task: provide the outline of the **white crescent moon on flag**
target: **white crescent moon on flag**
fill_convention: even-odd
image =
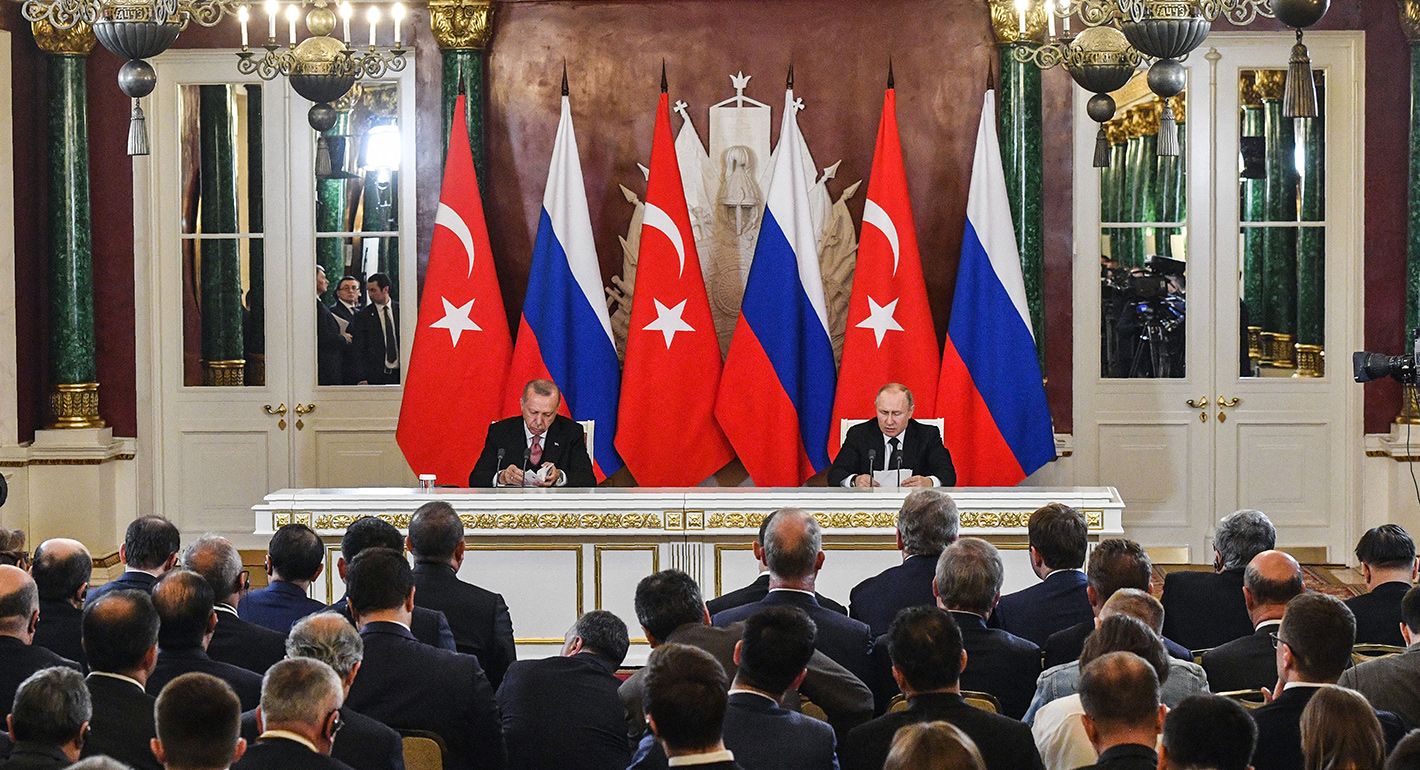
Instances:
[[[468,260],[468,273],[467,277],[471,277],[475,255],[475,250],[470,230],[466,223],[458,213],[444,203],[440,202],[435,221],[436,227],[442,226],[446,228],[457,237],[464,249]]]
[[[685,246],[680,232],[675,223],[668,214],[648,201],[644,206],[643,225],[661,231],[669,238],[676,250],[679,261],[679,268],[678,277],[682,276],[686,257]]]
[[[888,241],[891,247],[893,256],[893,275],[895,275],[898,267],[900,252],[898,233],[894,223],[888,214],[877,204],[871,199],[866,199],[863,220],[864,225],[872,225],[881,231]]]

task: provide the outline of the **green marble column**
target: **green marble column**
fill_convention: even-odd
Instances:
[[[1325,258],[1324,227],[1299,227],[1296,238],[1297,282],[1297,329],[1296,344],[1299,376],[1320,376],[1324,335]],[[1324,117],[1296,119],[1296,134],[1302,154],[1299,184],[1300,217],[1303,222],[1319,222],[1325,219],[1324,176]]]
[[[329,179],[316,179],[317,200],[316,205],[317,233],[341,232],[349,230],[347,198],[347,180],[341,177]],[[341,237],[316,237],[316,263],[324,268],[328,279],[328,289],[319,299],[328,305],[335,301],[335,293],[339,282],[346,273],[345,239]],[[326,133],[326,137],[344,137],[346,155],[354,151],[350,135],[350,109],[341,109],[335,123]]]
[[[1038,354],[1043,362],[1045,339],[1043,312],[1043,259],[1042,160],[1041,137],[1042,127],[1041,72],[1034,64],[1017,62],[1014,55],[1015,48],[1031,44],[1017,42],[1000,45],[1001,77],[999,117],[1000,143],[1007,190],[1020,255],[1028,305],[1035,334]]]
[[[1242,276],[1243,306],[1247,323],[1249,356],[1255,360],[1266,356],[1259,345],[1264,316],[1264,274],[1265,232],[1263,228],[1249,227],[1242,229]],[[1266,220],[1265,179],[1240,178],[1240,219],[1245,222],[1260,222]],[[1254,98],[1249,102],[1251,88],[1243,88],[1244,103],[1241,108],[1241,136],[1264,138],[1264,124],[1261,103]]]
[[[245,368],[244,383],[254,385],[265,385],[265,366],[264,345],[265,338],[264,289],[264,238],[253,237],[249,240],[248,289],[246,300],[246,316],[243,329]],[[258,84],[245,85],[247,112],[246,134],[247,156],[247,199],[249,230],[253,233],[264,233],[264,162],[262,86]]]
[[[1153,223],[1159,221],[1159,206],[1162,190],[1159,181],[1159,159],[1157,153],[1157,131],[1141,137],[1140,187],[1142,194],[1140,205],[1140,221],[1144,223]],[[1140,230],[1140,246],[1139,263],[1142,267],[1151,255],[1157,253],[1156,237],[1159,229],[1155,227],[1148,227]]]
[[[442,136],[447,143],[455,101],[461,86],[466,96],[465,117],[480,189],[486,191],[489,187],[485,182],[486,145],[485,130],[487,48],[491,39],[494,6],[491,0],[432,0],[430,4],[430,24],[443,55],[442,104],[443,128]]]
[[[365,175],[365,182],[363,186],[363,217],[362,230],[367,232],[398,231],[398,171],[368,171]],[[395,236],[380,236],[377,266],[377,272],[385,273],[398,288],[399,271],[398,240]]]
[[[1267,227],[1264,234],[1264,290],[1263,325],[1264,335],[1271,335],[1271,350],[1265,350],[1266,362],[1275,367],[1291,368],[1295,361],[1297,264],[1296,257],[1296,230],[1289,227]],[[1292,120],[1281,116],[1281,71],[1263,71],[1258,74],[1264,118],[1266,180],[1265,184],[1266,216],[1270,222],[1293,222],[1297,219],[1295,170]]]
[[[241,385],[244,381],[241,263],[237,240],[209,238],[200,242],[202,354],[204,365],[204,385]],[[227,86],[199,86],[201,173],[201,194],[200,232],[208,236],[238,233],[236,162],[232,97]]]
[[[1120,123],[1117,131],[1113,131],[1109,133],[1110,147],[1110,222],[1124,222],[1128,219],[1127,195],[1128,138],[1124,124]],[[1114,228],[1110,230],[1111,238],[1112,259],[1121,267],[1128,267],[1129,243],[1129,230],[1125,228]]]

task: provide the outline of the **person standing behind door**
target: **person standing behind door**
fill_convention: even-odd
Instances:
[[[357,314],[353,333],[361,372],[360,384],[398,384],[400,379],[399,311],[397,303],[392,300],[392,283],[385,273],[373,273],[367,280],[367,288],[370,304]]]
[[[329,306],[334,316],[344,322],[342,329],[353,337],[356,329],[355,319],[363,308],[359,293],[360,280],[352,275],[346,275],[340,279],[336,291],[336,301]],[[342,349],[341,364],[341,384],[354,385],[360,381],[362,374],[358,352],[356,346],[358,342]]]

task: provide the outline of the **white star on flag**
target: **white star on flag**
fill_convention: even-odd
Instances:
[[[454,306],[447,298],[441,297],[445,314],[443,318],[430,324],[430,328],[441,328],[450,331],[452,345],[456,347],[463,331],[482,331],[481,327],[471,320],[470,313],[475,300],[471,299],[462,306]]]
[[[642,329],[649,331],[659,331],[663,334],[668,351],[677,332],[686,331],[692,332],[696,330],[683,320],[682,315],[688,300],[682,300],[678,305],[669,308],[657,299],[653,299],[657,314],[657,318]]]
[[[886,333],[891,330],[904,331],[903,327],[894,319],[894,312],[899,300],[895,298],[885,305],[881,306],[868,296],[869,316],[855,325],[856,328],[862,328],[871,329],[875,336],[876,346],[880,348]]]

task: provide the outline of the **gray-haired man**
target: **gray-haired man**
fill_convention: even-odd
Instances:
[[[946,547],[958,538],[959,514],[955,503],[949,495],[936,489],[915,490],[904,500],[897,517],[896,540],[904,562],[859,583],[850,594],[850,617],[867,623],[875,637],[885,634],[895,615],[906,606],[934,606],[933,581],[938,558]]]
[[[261,732],[258,740],[234,766],[234,770],[348,770],[349,766],[329,756],[336,736],[343,726],[339,711],[344,699],[344,687],[331,666],[311,658],[291,658],[275,664],[263,678],[261,704],[256,713]]]
[[[8,734],[15,745],[4,767],[16,770],[48,770],[67,767],[80,759],[84,737],[92,712],[91,701],[82,676],[78,671],[64,667],[53,667],[37,671],[22,683],[16,693],[12,710],[7,719]]]
[[[1168,574],[1165,579],[1162,598],[1165,614],[1163,636],[1191,650],[1212,648],[1253,633],[1253,624],[1242,596],[1244,569],[1257,554],[1275,548],[1276,529],[1262,511],[1243,509],[1230,514],[1219,521],[1213,540],[1215,552],[1214,573],[1183,571]]]

